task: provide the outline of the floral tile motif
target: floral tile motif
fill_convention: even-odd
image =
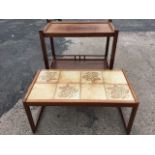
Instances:
[[[28,98],[28,100],[37,99],[53,99],[54,93],[56,88],[56,84],[35,84]]]
[[[56,83],[58,81],[59,75],[59,71],[41,71],[39,77],[38,76],[37,82],[44,83]]]
[[[107,98],[113,100],[129,100],[133,101],[134,99],[130,90],[128,86],[126,85],[114,85],[106,84],[105,87]]]
[[[98,71],[83,71],[81,74],[81,79],[82,83],[103,83],[102,72]]]
[[[82,84],[81,87],[81,99],[95,99],[93,100],[97,99],[98,100],[103,99],[101,100],[106,99],[105,89],[103,84]]]
[[[28,100],[39,99],[88,99],[95,100],[111,100],[134,101],[134,98],[126,80],[126,79],[122,71],[69,71],[47,70],[42,70],[28,97]]]
[[[59,83],[80,83],[80,71],[61,71],[59,81]]]
[[[55,95],[55,99],[80,99],[80,85],[78,84],[59,84],[58,83],[57,88]]]
[[[103,71],[103,79],[104,83],[113,84],[127,84],[127,82],[124,75],[122,71]]]

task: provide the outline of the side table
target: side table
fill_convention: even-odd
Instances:
[[[41,44],[43,55],[46,70],[51,68],[54,69],[60,69],[67,68],[71,69],[76,68],[81,68],[89,69],[87,68],[93,69],[91,68],[97,69],[101,69],[106,68],[113,69],[113,68],[115,57],[117,42],[118,35],[118,31],[114,26],[111,20],[107,21],[101,22],[59,22],[49,21],[43,29],[43,30],[39,31]],[[54,37],[103,37],[107,38],[106,42],[105,53],[100,55],[62,55],[57,55],[55,51],[54,42]],[[46,44],[45,40],[46,38],[50,38],[51,49],[52,53],[52,61],[49,63],[47,52]],[[113,39],[112,44],[111,52],[109,51],[110,47],[110,41],[111,37]],[[110,62],[108,62],[108,59],[110,59]]]

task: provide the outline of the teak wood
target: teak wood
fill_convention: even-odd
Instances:
[[[130,90],[130,91],[132,95],[133,99],[129,100],[120,99],[116,100],[110,99],[100,99],[102,100],[96,99],[76,99],[78,100],[70,99],[53,99],[55,98],[49,99],[43,99],[39,98],[39,96],[35,99],[33,99],[29,98],[31,93],[34,88],[34,85],[36,85],[38,80],[39,76],[41,76],[41,72],[44,71],[43,69],[42,71],[38,71],[35,77],[26,94],[23,100],[23,102],[28,119],[32,130],[35,133],[36,130],[43,111],[43,108],[46,106],[97,106],[112,107],[116,107],[118,108],[121,115],[122,120],[126,130],[127,135],[128,134],[130,134],[136,114],[138,108],[139,102],[135,93],[130,83],[129,82],[127,77],[125,73],[123,71],[122,73],[124,76],[125,81],[126,79],[126,84]],[[42,107],[39,116],[38,114],[38,119],[36,123],[35,124],[30,110],[30,106],[40,106]],[[132,108],[131,114],[128,122],[127,124],[124,118],[121,108],[122,107],[128,107]],[[73,71],[76,72],[80,72],[80,74],[82,74],[81,72],[101,72],[104,70],[98,70],[94,69],[86,70],[81,69],[81,70],[78,69]],[[56,71],[60,72],[67,72],[72,71],[74,70],[67,69],[69,70],[62,70],[64,69],[58,70],[54,70],[56,69],[52,70],[49,70],[45,72],[49,73],[51,71],[57,72]],[[110,73],[115,72],[117,71],[110,71]],[[45,83],[39,83],[42,85]],[[105,70],[103,73],[106,72]],[[55,82],[58,84],[60,83]],[[60,76],[59,79],[60,81]]]
[[[107,69],[113,69],[115,57],[117,43],[118,35],[119,31],[116,29],[112,23],[112,20],[97,22],[71,22],[57,21],[47,20],[47,23],[43,30],[39,31],[42,50],[45,67],[47,69],[61,70],[65,69],[67,72],[67,69],[74,69],[74,71],[82,70],[87,69],[88,72],[89,68],[92,71]],[[139,103],[135,94],[125,74],[124,75],[134,99],[134,101],[110,100],[94,100],[90,99],[84,100],[83,99],[77,100],[72,100],[68,99],[62,100],[57,99],[57,100],[52,99],[48,100],[42,99],[29,100],[28,98],[33,88],[40,73],[40,70],[36,75],[23,100],[24,105],[27,116],[33,133],[35,133],[40,119],[45,106],[63,106],[61,105],[68,106],[97,106],[114,107],[118,107],[122,119],[126,130],[127,134],[131,134],[130,133],[134,120]],[[54,45],[54,41],[55,37],[106,37],[105,53],[101,55],[57,55],[55,49]],[[42,106],[36,123],[34,122],[30,108],[30,106]],[[124,119],[121,107],[128,107],[133,108],[128,123]],[[49,38],[51,46],[52,58],[51,62],[49,62],[47,51],[46,43],[45,39]],[[112,38],[112,47],[110,53],[110,42]]]
[[[42,29],[44,30],[39,31],[42,50],[45,67],[47,69],[53,68],[54,69],[59,69],[68,68],[72,69],[77,68],[86,68],[84,69],[93,68],[99,69],[106,68],[113,69],[115,58],[116,49],[118,36],[119,31],[116,29],[112,23],[112,20],[101,22],[64,22],[62,21],[60,22],[48,20],[48,22],[44,28]],[[54,38],[56,37],[105,37],[107,38],[106,42],[105,53],[102,55],[61,55],[57,55],[54,46]],[[46,45],[45,38],[49,38],[50,40],[52,55],[52,59],[50,63],[49,62],[49,58],[48,58]],[[109,52],[110,46],[110,41],[112,37],[112,45],[111,52]],[[110,62],[108,62],[108,55],[110,59]]]

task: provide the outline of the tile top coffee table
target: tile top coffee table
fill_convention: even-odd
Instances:
[[[108,70],[54,70],[42,70],[38,71],[32,83],[27,92],[23,101],[24,105],[28,118],[30,124],[33,132],[35,132],[41,115],[43,110],[43,107],[48,106],[79,106],[77,105],[84,106],[99,106],[118,107],[124,123],[128,135],[130,133],[139,103],[133,89],[129,83],[127,78],[124,72],[120,70],[112,70],[114,71]],[[30,109],[30,106],[42,106],[41,111],[36,124],[34,123]],[[126,125],[121,108],[122,107],[131,107],[132,109],[131,115],[128,124]]]

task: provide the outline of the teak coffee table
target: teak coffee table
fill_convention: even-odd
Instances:
[[[32,131],[35,132],[37,128],[39,120],[45,106],[95,106],[114,107],[118,107],[126,130],[127,134],[130,134],[139,103],[131,85],[130,85],[126,75],[123,71],[119,70],[77,70],[55,70],[42,70],[38,71],[23,100],[23,102],[26,112]],[[30,110],[30,106],[42,106],[37,122],[35,124]],[[131,114],[127,125],[120,107],[128,107],[132,108]]]

